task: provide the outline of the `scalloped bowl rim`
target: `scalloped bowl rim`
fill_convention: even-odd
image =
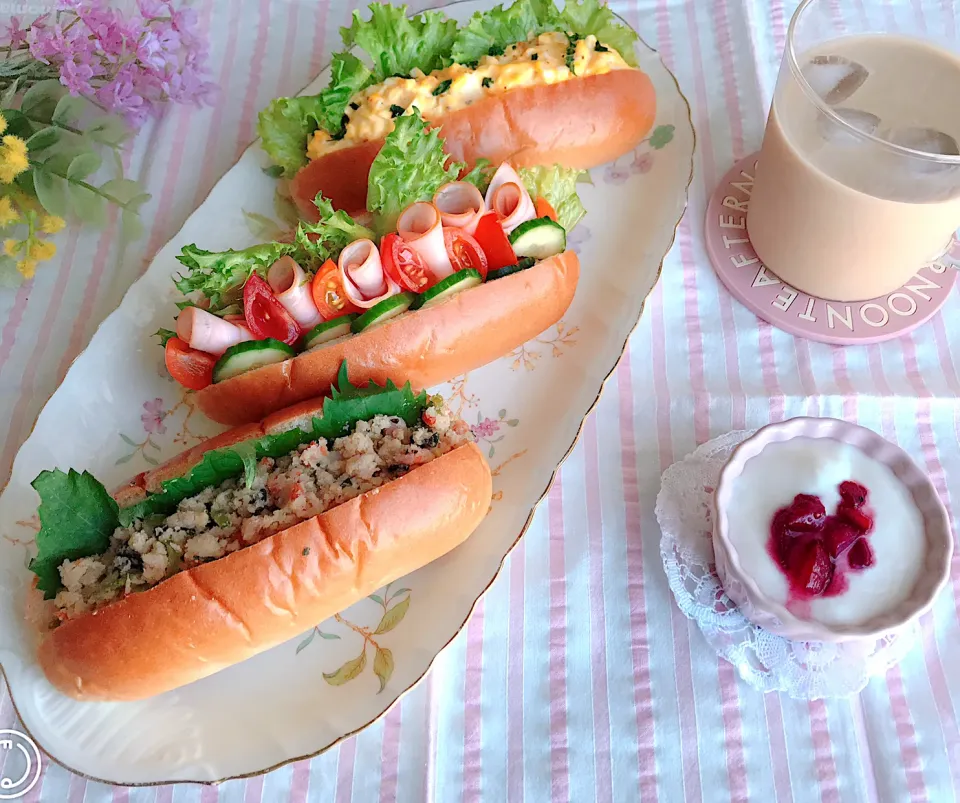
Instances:
[[[948,580],[954,545],[949,517],[943,502],[929,478],[903,449],[868,428],[834,418],[798,417],[764,426],[737,446],[722,469],[714,496],[714,546],[723,549],[727,572],[743,585],[756,609],[778,619],[784,626],[784,633],[797,633],[788,638],[833,642],[863,638],[874,638],[897,629],[927,612]],[[754,578],[743,570],[738,552],[728,533],[727,507],[735,484],[749,461],[761,453],[767,446],[801,437],[832,440],[854,446],[871,458],[887,466],[907,489],[922,517],[927,545],[925,568],[909,597],[897,606],[858,625],[829,625],[815,620],[799,618],[761,591]],[[874,447],[874,452],[867,451],[866,447]]]

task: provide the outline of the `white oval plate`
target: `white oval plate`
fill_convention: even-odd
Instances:
[[[21,719],[38,744],[59,763],[87,777],[125,785],[190,781],[209,782],[259,772],[318,753],[376,720],[424,675],[435,657],[457,634],[524,530],[618,361],[656,281],[684,209],[692,173],[694,138],[688,103],[655,52],[639,44],[641,66],[655,83],[659,107],[656,127],[646,142],[614,163],[592,170],[593,186],[581,185],[588,215],[570,239],[581,255],[582,273],[575,301],[562,322],[511,354],[440,389],[472,425],[496,475],[493,509],[476,534],[461,548],[300,637],[233,668],[164,696],[137,703],[78,703],[54,691],[37,667],[22,620],[24,592],[31,577],[25,567],[33,549],[37,498],[29,483],[41,470],[54,467],[88,469],[110,488],[214,431],[163,369],[162,353],[151,333],[171,323],[176,292],[170,280],[181,247],[192,242],[211,250],[241,248],[270,237],[275,182],[262,173],[263,156],[257,144],[250,147],[106,319],[40,415],[34,431],[18,453],[10,481],[0,502],[0,661]],[[486,0],[446,7],[449,16],[461,20],[490,3]],[[325,72],[304,92],[315,92],[328,79]]]

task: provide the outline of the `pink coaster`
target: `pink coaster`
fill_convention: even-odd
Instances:
[[[924,267],[900,289],[886,296],[860,302],[827,301],[810,296],[784,283],[761,263],[750,242],[746,229],[746,214],[752,187],[757,154],[755,153],[737,162],[724,177],[708,204],[705,230],[707,250],[717,274],[734,297],[767,322],[791,334],[813,340],[840,345],[876,343],[905,334],[927,321],[940,309],[953,287],[956,272],[941,260]],[[950,256],[956,255],[960,247],[955,239]]]

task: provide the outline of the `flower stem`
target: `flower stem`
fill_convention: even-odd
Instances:
[[[72,184],[82,187],[103,198],[114,205],[126,211],[136,211],[130,208],[129,202],[122,202],[116,197],[104,192],[99,188],[84,181],[78,179],[70,178],[65,174],[48,168],[45,163],[36,162],[30,159],[30,166],[35,169],[58,177]]]

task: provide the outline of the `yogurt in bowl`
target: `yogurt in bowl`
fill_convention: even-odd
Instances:
[[[717,570],[728,594],[752,622],[792,639],[831,641],[876,636],[894,629],[927,610],[947,578],[953,545],[946,512],[928,478],[904,452],[868,429],[832,419],[799,418],[766,427],[738,447],[723,470],[715,496],[716,510],[714,540]]]

